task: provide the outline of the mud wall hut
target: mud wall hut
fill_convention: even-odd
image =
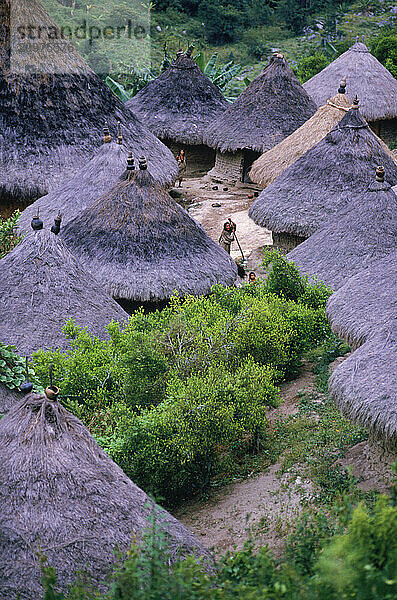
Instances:
[[[253,162],[264,152],[274,146],[298,128],[316,112],[316,105],[306,92],[288,65],[282,54],[275,53],[271,58],[265,70],[248,86],[231,106],[209,125],[206,135],[206,143],[217,151],[215,166],[209,173],[212,179],[231,183],[241,181],[250,181],[248,174]]]
[[[315,101],[318,107],[323,105],[332,94],[335,88],[342,77],[348,74],[349,80],[349,92],[353,98],[356,94],[362,101],[361,111],[363,116],[377,135],[389,145],[397,139],[397,81],[389,71],[371,54],[364,43],[358,42],[303,85],[305,89]]]
[[[3,0],[1,18],[2,35],[0,39],[0,98],[2,125],[0,132],[0,207],[2,211],[24,207],[72,176],[81,165],[88,161],[100,144],[98,133],[107,119],[111,131],[115,133],[118,120],[123,124],[125,141],[136,156],[144,153],[149,157],[153,176],[163,184],[171,184],[177,174],[177,165],[171,153],[110,90],[79,55],[37,0]],[[43,34],[30,36],[20,34],[27,23],[36,31],[40,30]]]
[[[225,111],[229,104],[217,86],[211,82],[195,63],[189,50],[186,54],[180,51],[177,55],[176,59],[167,70],[141,90],[130,100],[126,104],[142,121],[148,129],[168,146],[176,157],[181,149],[185,150],[187,168],[186,175],[196,175],[205,173],[212,168],[215,162],[215,151],[203,142],[205,131],[211,121],[215,119]]]
[[[209,555],[189,530],[168,513],[155,504],[142,490],[135,485],[98,445],[84,425],[56,400],[58,390],[54,387],[47,388],[46,395],[31,393],[10,410],[0,421],[0,557],[0,600],[8,600],[18,597],[22,600],[35,600],[42,597],[43,593],[39,560],[35,552],[39,550],[47,556],[49,566],[55,567],[57,575],[56,591],[66,593],[68,585],[76,580],[78,571],[86,572],[94,585],[103,588],[112,565],[117,561],[117,549],[124,556],[134,540],[139,541],[144,530],[150,526],[150,517],[154,518],[159,530],[164,532],[169,543],[171,560],[191,554],[210,560]]]
[[[15,346],[19,354],[28,355],[40,349],[58,348],[67,349],[69,345],[63,334],[62,329],[68,319],[73,319],[77,325],[87,327],[88,331],[102,339],[108,337],[106,327],[113,320],[123,322],[129,317],[122,309],[104,290],[93,275],[88,274],[70,253],[60,238],[49,230],[41,229],[29,234],[8,254],[0,262],[0,341]]]
[[[249,216],[258,224],[272,231],[274,245],[284,251],[288,252],[335,218],[342,215],[360,201],[374,177],[374,173],[378,165],[383,165],[387,173],[388,181],[394,186],[397,176],[397,166],[392,155],[381,141],[371,130],[360,114],[357,99],[353,107],[324,139],[308,151],[289,167],[272,183],[262,191],[249,210]]]
[[[206,294],[216,282],[231,286],[237,277],[237,267],[226,251],[208,237],[202,226],[189,216],[186,210],[176,203],[164,189],[156,184],[146,168],[146,159],[140,159],[138,171],[134,174],[126,172],[123,178],[94,204],[65,226],[61,234],[71,251],[89,271],[95,273],[106,290],[124,306],[131,307],[131,303],[154,303],[167,300],[177,291],[181,296]]]

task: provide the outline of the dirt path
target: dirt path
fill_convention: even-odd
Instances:
[[[271,232],[264,228],[257,226],[248,216],[248,210],[254,199],[254,192],[258,190],[255,186],[245,185],[230,187],[219,184],[217,190],[211,189],[216,185],[201,179],[188,179],[183,181],[181,191],[183,196],[191,202],[188,208],[190,214],[201,223],[214,242],[218,240],[225,222],[229,216],[237,224],[237,234],[245,257],[249,256],[251,252],[261,247],[272,244]],[[241,254],[236,244],[233,244],[231,254],[233,258],[240,258]]]
[[[250,533],[254,534],[256,546],[268,544],[276,555],[280,553],[283,541],[282,532],[288,522],[296,516],[304,503],[311,499],[312,488],[310,480],[302,480],[300,476],[292,472],[280,475],[281,463],[276,463],[269,468],[268,472],[253,476],[224,487],[213,493],[208,502],[192,501],[180,508],[175,516],[191,529],[207,548],[213,549],[218,554],[235,548],[240,549],[249,537]],[[281,406],[269,412],[269,421],[273,423],[278,419],[282,419],[297,412],[298,395],[302,391],[311,391],[314,386],[314,376],[309,365],[305,365],[299,378],[282,385],[281,391],[284,401]]]

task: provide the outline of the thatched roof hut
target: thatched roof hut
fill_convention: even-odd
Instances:
[[[304,273],[317,277],[335,289],[339,288],[350,278],[369,266],[374,262],[397,250],[396,224],[397,220],[397,198],[391,188],[390,184],[384,181],[384,168],[378,167],[376,174],[376,180],[371,183],[365,193],[352,201],[350,210],[342,216],[337,215],[326,227],[320,230],[294,249],[287,257],[293,260]]]
[[[118,136],[117,141],[112,141],[105,128],[105,141],[95,153],[94,157],[77,171],[74,176],[48,194],[41,197],[23,211],[18,222],[18,230],[23,231],[30,231],[30,224],[33,217],[39,213],[41,220],[46,223],[52,223],[56,216],[61,212],[63,226],[96,201],[98,197],[113,186],[125,170],[125,163],[129,153],[122,137]]]
[[[219,88],[209,80],[192,59],[190,49],[186,54],[181,51],[177,53],[176,59],[167,70],[141,90],[125,104],[145,123],[149,130],[174,151],[185,150],[188,173],[203,171],[207,172],[213,165],[215,160],[215,152],[204,143],[204,135],[209,123],[222,114],[229,105]]]
[[[169,150],[156,138],[145,127],[129,109],[124,106],[80,56],[37,0],[3,1],[4,11],[2,17],[3,34],[0,41],[0,99],[2,122],[0,133],[0,205],[30,203],[73,175],[80,166],[91,158],[95,149],[99,146],[98,130],[107,119],[111,132],[115,134],[118,120],[123,124],[125,142],[136,156],[144,153],[149,157],[153,176],[161,183],[171,183],[177,175],[177,165]],[[33,35],[28,35],[27,26],[33,28]]]
[[[379,441],[382,446],[396,454],[397,450],[397,379],[394,374],[397,362],[397,322],[395,318],[390,324],[358,349],[333,372],[329,382],[329,389],[341,412],[348,418],[361,424],[369,429],[372,437]]]
[[[41,348],[67,348],[68,344],[61,329],[70,317],[80,326],[86,326],[89,332],[103,339],[107,337],[106,327],[112,319],[123,322],[128,316],[122,309],[104,290],[93,275],[89,275],[70,253],[58,236],[47,230],[38,230],[28,235],[7,255],[0,262],[0,340],[16,347],[19,354],[28,355]]]
[[[373,263],[367,268],[351,278],[335,293],[329,299],[327,305],[327,315],[333,330],[354,348],[358,347],[378,332],[397,315],[397,250],[380,260]]]
[[[351,107],[351,103],[345,93],[346,82],[342,80],[338,92],[318,109],[316,113],[295,131],[282,141],[259,157],[253,164],[249,175],[252,181],[264,187],[276,180],[286,169],[323,139],[341,120]]]
[[[363,194],[373,179],[373,173],[378,165],[384,165],[388,180],[393,186],[397,181],[397,166],[392,156],[368,126],[360,114],[356,100],[354,107],[348,111],[341,121],[326,137],[289,167],[259,195],[249,210],[249,216],[258,224],[273,231],[273,242],[277,241],[277,235],[281,240],[278,245],[290,249],[314,233],[318,229],[327,225],[335,217],[339,216],[351,208],[356,202],[360,203]]]
[[[388,143],[395,140],[397,133],[397,81],[392,75],[369,51],[365,44],[357,42],[351,48],[336,59],[329,65],[304,84],[305,89],[315,101],[318,106],[322,106],[333,93],[335,88],[342,77],[348,75],[349,89],[352,96],[357,95],[362,101],[362,115],[374,128],[375,132]]]
[[[208,236],[202,227],[161,187],[154,183],[153,178],[146,169],[146,159],[140,159],[138,172],[127,171],[120,181],[94,204],[65,226],[61,235],[70,249],[88,270],[96,274],[109,293],[116,299],[141,302],[154,302],[166,300],[176,291],[183,296],[190,294],[207,294],[214,283],[233,284],[237,275],[237,267],[228,254]]]
[[[65,592],[68,585],[76,579],[76,571],[88,572],[95,584],[103,588],[109,571],[117,559],[115,550],[125,553],[133,541],[139,539],[145,529],[150,527],[149,516],[154,515],[159,528],[164,531],[169,541],[172,558],[194,554],[208,558],[208,554],[189,530],[168,513],[159,507],[139,488],[135,485],[98,445],[84,425],[55,399],[53,389],[47,388],[49,397],[31,393],[9,411],[0,421],[0,556],[0,599],[4,600],[19,597],[23,600],[36,600],[42,596],[39,560],[34,551],[40,550],[56,570],[59,589]]]
[[[217,160],[214,168],[210,173],[214,178],[243,180],[253,161],[263,152],[273,147],[298,128],[316,112],[316,105],[305,91],[287,63],[282,54],[274,53],[263,73],[256,78],[227,110],[210,125],[207,131],[206,142],[209,146],[217,150]],[[240,170],[235,171],[237,163]]]

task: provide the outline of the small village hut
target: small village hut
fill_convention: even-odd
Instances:
[[[232,105],[209,125],[206,136],[206,143],[217,151],[215,165],[209,174],[215,180],[234,182],[241,181],[249,181],[248,173],[253,162],[263,153],[277,144],[297,129],[316,112],[316,105],[303,88],[281,53],[275,53],[271,58],[266,68],[242,93]]]
[[[395,376],[397,360],[397,319],[393,319],[388,326],[372,337],[348,358],[340,364],[330,377],[329,388],[331,394],[343,415],[369,429],[371,441],[377,443],[372,445],[371,450],[378,453],[384,460],[391,461],[395,460],[397,449],[397,380]]]
[[[154,135],[161,139],[176,156],[182,148],[186,151],[187,175],[196,175],[200,173],[205,173],[215,165],[215,151],[204,143],[204,133],[210,122],[222,114],[229,105],[219,88],[203,73],[192,58],[189,49],[186,54],[181,51],[177,53],[176,59],[167,70],[141,90],[130,100],[126,104],[142,121]]]
[[[159,507],[139,488],[135,485],[98,445],[85,426],[56,400],[58,389],[51,385],[44,395],[30,393],[7,413],[0,421],[0,600],[36,600],[43,596],[38,550],[47,557],[49,565],[55,568],[57,579],[56,591],[66,592],[68,585],[76,580],[78,571],[86,572],[94,585],[103,588],[106,584],[106,577],[117,559],[117,551],[124,555],[134,541],[139,541],[144,531],[152,527],[150,517],[154,518],[159,531],[163,531],[169,544],[172,560],[192,554],[210,560],[207,552],[189,530],[168,513]]]
[[[329,298],[327,305],[327,315],[332,328],[338,336],[346,340],[351,347],[356,348],[376,334],[397,316],[397,251],[396,251],[373,263],[367,268],[351,278]]]
[[[134,155],[147,154],[153,176],[162,184],[171,184],[177,174],[177,164],[171,153],[110,90],[104,82],[89,67],[37,0],[3,0],[1,16],[0,57],[0,105],[1,109],[0,148],[0,208],[5,215],[15,208],[23,208],[73,175],[81,165],[90,160],[99,145],[98,130],[107,119],[111,132],[115,134],[118,120],[123,124],[125,142]]]
[[[345,92],[346,80],[340,82],[338,93],[331,98],[322,106],[318,109],[316,113],[295,131],[275,146],[266,152],[253,163],[249,176],[253,182],[265,187],[277,179],[286,169],[323,139],[342,119],[351,107],[351,103]]]
[[[337,291],[350,278],[379,260],[397,250],[397,198],[390,186],[384,179],[385,173],[383,167],[379,167],[376,172],[376,178],[369,186],[366,192],[362,194],[360,199],[355,200],[350,211],[341,217],[337,216],[325,227],[314,234],[288,254],[288,258],[294,261],[303,272],[311,276],[316,276]]]
[[[186,210],[176,203],[165,189],[156,184],[146,168],[146,160],[142,157],[139,162],[139,170],[135,173],[127,170],[121,180],[94,204],[65,226],[61,235],[70,249],[87,269],[96,274],[105,288],[115,299],[125,302],[151,303],[167,300],[177,291],[181,296],[207,294],[213,284],[220,283],[231,286],[237,277],[237,266],[225,251],[207,235],[202,226],[189,216]]]
[[[397,183],[397,166],[391,154],[383,144],[370,129],[360,113],[356,99],[352,108],[326,137],[289,167],[259,195],[250,208],[249,215],[256,223],[272,231],[274,245],[286,251],[291,250],[319,229],[327,225],[335,217],[339,217],[354,206],[356,202],[360,203],[364,193],[373,179],[373,175],[377,166],[382,165],[386,168],[388,181],[393,185]]]
[[[342,77],[348,74],[349,92],[353,98],[356,94],[362,101],[361,111],[363,116],[377,135],[388,144],[396,140],[397,134],[397,81],[389,71],[371,54],[364,43],[357,42],[347,51],[341,55],[319,73],[314,76],[304,84],[304,88],[315,101],[318,106],[322,106],[333,93],[333,91]]]
[[[94,157],[77,171],[75,175],[49,193],[41,197],[23,211],[18,221],[18,229],[23,232],[30,231],[32,218],[38,214],[43,222],[51,224],[60,212],[63,226],[96,201],[101,194],[112,187],[124,172],[127,156],[132,169],[135,161],[128,151],[122,136],[121,129],[114,142],[111,138],[108,127],[104,126],[104,142],[95,153]]]
[[[129,317],[122,309],[105,291],[92,274],[88,274],[71,254],[59,237],[47,229],[35,231],[28,235],[8,254],[0,260],[0,341],[15,346],[20,355],[29,355],[36,350],[53,348],[67,349],[69,345],[63,334],[62,329],[68,319],[73,319],[77,325],[87,327],[88,331],[103,339],[108,337],[106,327],[112,320],[123,322]],[[34,227],[38,227],[39,219],[35,219]]]

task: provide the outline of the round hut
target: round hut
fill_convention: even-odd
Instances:
[[[62,329],[68,319],[72,318],[78,325],[86,327],[89,332],[103,339],[108,337],[106,327],[112,320],[123,321],[129,317],[122,309],[104,290],[93,275],[88,274],[70,253],[58,236],[51,231],[38,229],[42,224],[41,219],[34,219],[33,226],[37,229],[27,236],[7,255],[0,262],[0,340],[7,344],[14,345],[20,355],[29,355],[36,350],[53,348],[67,349],[69,345],[63,334]],[[51,229],[58,231],[59,221]]]
[[[289,167],[259,195],[250,208],[249,215],[256,223],[272,231],[274,245],[284,251],[290,251],[320,228],[326,226],[334,217],[339,216],[348,210],[357,202],[361,203],[361,198],[373,179],[373,173],[378,165],[384,165],[390,183],[394,185],[397,181],[397,165],[385,146],[370,129],[360,114],[357,98],[352,108],[326,137]]]
[[[191,294],[199,295],[208,293],[212,285],[219,283],[231,286],[237,277],[237,266],[228,254],[208,236],[200,224],[190,217],[184,209],[174,201],[165,189],[156,184],[146,168],[146,159],[139,160],[139,170],[133,174],[127,170],[120,181],[94,204],[65,226],[62,233],[63,238],[70,249],[88,270],[96,274],[108,292],[130,311],[137,303],[154,303],[168,300],[176,291],[182,296]]]
[[[331,394],[343,415],[369,429],[370,434],[371,452],[375,460],[378,456],[384,464],[395,461],[397,450],[397,379],[394,374],[397,362],[397,319],[394,318],[388,325],[359,348],[347,359],[340,364],[330,377],[329,388]]]
[[[350,278],[369,266],[375,261],[380,259],[397,250],[397,236],[396,232],[397,214],[397,198],[390,186],[384,179],[385,173],[383,167],[379,167],[376,172],[376,178],[369,186],[366,192],[352,202],[350,210],[342,216],[336,215],[327,226],[317,232],[288,254],[288,258],[294,261],[305,274],[317,277],[335,289],[339,288]]]
[[[337,94],[327,100],[325,104],[319,108],[315,114],[289,136],[261,156],[253,163],[249,176],[253,182],[265,187],[277,179],[286,169],[323,139],[342,119],[351,107],[351,103],[345,93],[346,83],[346,77],[341,81]]]
[[[209,173],[214,180],[233,182],[250,181],[248,174],[253,162],[264,152],[276,145],[298,128],[316,112],[316,105],[303,88],[281,53],[275,53],[271,58],[266,68],[242,93],[232,105],[209,125],[206,136],[206,143],[217,151],[215,166]]]
[[[95,153],[92,159],[77,171],[75,175],[48,194],[41,197],[23,211],[18,221],[18,230],[24,232],[30,231],[32,218],[38,214],[43,222],[51,224],[60,212],[62,216],[62,225],[66,224],[89,206],[94,203],[101,194],[112,187],[124,172],[126,160],[130,163],[130,168],[134,168],[134,159],[124,143],[120,127],[116,141],[112,141],[107,124],[104,128],[104,142]]]
[[[371,337],[376,334],[397,315],[397,251],[389,254],[380,260],[374,262],[370,266],[349,279],[338,291],[331,296],[327,304],[327,315],[332,328],[338,336],[346,340],[351,347],[356,348],[361,345]]]
[[[348,73],[349,79],[349,91],[352,96],[356,95],[362,99],[362,114],[376,134],[388,144],[394,141],[397,136],[397,81],[393,76],[369,51],[364,43],[357,42],[346,52],[341,55],[319,73],[314,76],[303,85],[305,89],[315,101],[318,106],[322,106],[332,94],[341,78]]]
[[[57,591],[66,592],[68,585],[77,580],[77,571],[86,572],[95,586],[106,587],[106,576],[117,561],[117,551],[125,555],[134,540],[139,540],[144,530],[152,527],[150,519],[154,518],[159,529],[164,532],[168,541],[172,560],[191,554],[209,559],[208,554],[189,530],[168,513],[155,504],[142,490],[135,485],[98,445],[85,426],[57,401],[58,389],[54,386],[46,389],[46,395],[30,393],[0,420],[0,542],[0,599],[35,600],[43,596],[38,550],[45,555],[57,574]]]
[[[185,149],[186,164],[187,168],[186,174],[191,176],[205,173],[215,165],[215,151],[204,143],[204,135],[209,123],[222,114],[229,105],[218,87],[212,83],[196,64],[189,49],[186,54],[181,51],[177,53],[176,59],[167,70],[141,90],[130,100],[126,104],[145,124],[151,132],[160,139],[177,155],[181,149]]]
[[[0,207],[4,215],[15,209],[24,207],[72,176],[81,165],[89,160],[100,144],[96,130],[107,119],[111,130],[115,134],[118,120],[123,124],[125,141],[136,156],[144,153],[149,157],[153,176],[163,184],[172,183],[177,174],[177,164],[171,153],[110,90],[106,85],[87,65],[41,5],[38,0],[6,0],[2,2],[0,50],[0,96],[1,116],[0,143]]]

